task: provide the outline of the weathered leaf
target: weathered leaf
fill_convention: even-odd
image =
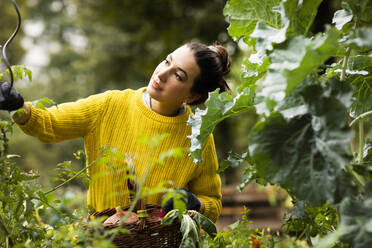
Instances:
[[[280,28],[282,24],[281,25],[279,13],[273,12],[272,9],[280,3],[280,0],[251,1],[241,0],[231,0],[226,3],[223,13],[228,19],[230,25],[228,29],[230,36],[237,40],[243,37],[247,37],[248,38],[255,28],[258,21],[264,21],[268,25],[274,28]]]
[[[191,139],[191,144],[190,151],[195,163],[202,161],[201,154],[201,150],[209,136],[213,131],[216,125],[223,120],[231,116],[251,109],[254,103],[254,91],[250,88],[245,88],[234,97],[225,92],[219,94],[217,90],[211,93],[210,94],[208,99],[205,104],[207,109],[202,110],[197,108],[194,116],[190,116],[187,124],[192,127],[192,134],[187,137]]]
[[[316,71],[319,66],[331,56],[337,52],[338,42],[337,40],[338,36],[336,29],[328,28],[326,33],[318,35],[313,39],[309,39],[299,36],[293,38],[287,41],[282,47],[277,49],[270,55],[271,63],[268,69],[268,74],[262,83],[262,90],[256,94],[257,96],[271,99],[277,102],[281,101],[292,91],[311,73]]]
[[[252,159],[256,164],[258,176],[273,184],[278,183],[298,199],[314,204],[329,203],[336,203],[346,195],[355,193],[350,183],[350,178],[344,171],[343,167],[350,162],[349,144],[352,134],[347,125],[347,110],[351,102],[351,89],[347,85],[332,79],[325,88],[314,84],[303,87],[298,93],[302,95],[305,106],[305,111],[302,115],[298,115],[288,118],[277,112],[272,113],[268,118],[256,124],[249,137],[249,151]]]
[[[342,202],[340,211],[341,217],[341,221],[340,226],[346,228],[347,232],[342,236],[341,241],[350,243],[353,247],[357,248],[372,247],[372,231],[371,227],[372,219],[372,184],[368,183],[365,188],[366,194],[361,199],[357,200],[351,198],[347,198]]]
[[[179,247],[182,248],[198,248],[199,246],[199,235],[198,228],[196,224],[191,217],[187,214],[184,214],[181,222],[181,226],[180,230],[183,236],[181,243]]]

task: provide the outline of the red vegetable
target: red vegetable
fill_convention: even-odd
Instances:
[[[255,236],[251,236],[253,245],[254,248],[260,248],[260,242]]]
[[[111,216],[104,221],[102,225],[105,226],[117,225],[121,224],[121,222],[125,215],[129,214],[129,218],[125,221],[125,224],[129,224],[136,223],[138,220],[137,214],[136,214],[132,212],[123,211],[119,206],[116,210],[116,213]]]

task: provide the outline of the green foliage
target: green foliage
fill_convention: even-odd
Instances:
[[[7,244],[7,246],[14,246],[27,240],[34,241],[44,239],[46,230],[44,226],[40,224],[40,220],[35,213],[35,209],[49,206],[48,201],[45,201],[45,196],[38,185],[36,179],[40,176],[32,171],[25,172],[18,168],[13,159],[20,157],[16,155],[9,155],[7,152],[7,140],[6,136],[10,129],[11,122],[2,121],[1,130],[2,134],[1,139],[2,149],[1,147],[0,168],[0,244]]]
[[[351,96],[351,89],[337,80],[330,80],[325,87],[313,84],[311,80],[295,93],[302,96],[301,114],[291,107],[290,112],[283,110],[288,117],[287,118],[280,113],[274,112],[265,119],[257,123],[251,133],[249,138],[251,158],[256,165],[258,176],[273,184],[278,183],[298,199],[317,205],[325,202],[332,203],[338,203],[345,196],[355,195],[355,191],[352,186],[348,176],[342,168],[349,163],[352,157],[349,152],[349,144],[351,136],[351,132],[347,125],[347,109]]]
[[[22,79],[26,78],[30,81],[32,81],[32,71],[29,69],[24,65],[12,65],[11,68],[13,73],[13,77],[15,78]],[[8,68],[5,72],[1,73],[0,74],[0,80],[4,80],[3,79],[5,75],[5,74],[9,74],[9,70]],[[0,59],[0,63],[1,65],[1,61]]]
[[[286,222],[284,227],[286,232],[293,233],[300,239],[304,239],[317,236],[316,235],[324,236],[333,231],[337,229],[338,223],[338,213],[336,209],[326,204],[322,206],[316,207],[310,207],[304,202],[296,201],[293,208],[292,212],[284,217]]]
[[[296,245],[296,242],[292,242],[288,240],[286,240],[288,246],[281,246],[281,242],[279,236],[274,236],[269,233],[265,233],[265,230],[260,230],[256,228],[252,228],[248,225],[251,224],[246,215],[247,214],[243,214],[242,218],[233,224],[229,225],[229,229],[222,231],[218,232],[216,236],[204,236],[201,243],[201,247],[218,248],[237,248],[250,247],[254,248],[259,247],[263,248],[274,247],[289,247],[290,242],[294,247],[308,247],[304,246]]]

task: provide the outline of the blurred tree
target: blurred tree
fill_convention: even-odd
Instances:
[[[188,0],[156,0],[124,1],[114,0],[110,1],[34,0],[30,10],[30,18],[43,20],[44,30],[42,34],[36,41],[47,40],[50,47],[50,64],[44,68],[53,89],[62,88],[62,91],[55,92],[54,96],[57,101],[75,100],[76,98],[109,89],[137,88],[139,86],[145,86],[155,67],[168,53],[185,42],[195,38],[208,43],[218,40],[225,44],[228,40],[226,29],[227,25],[222,14],[222,9],[226,1],[221,0],[206,1]]]

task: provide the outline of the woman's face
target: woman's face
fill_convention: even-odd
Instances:
[[[152,99],[164,104],[178,106],[185,102],[190,102],[196,99],[198,96],[193,96],[190,92],[194,82],[194,79],[199,75],[200,71],[193,54],[192,50],[185,46],[181,46],[166,57],[167,58],[157,66],[150,80],[147,90]]]

